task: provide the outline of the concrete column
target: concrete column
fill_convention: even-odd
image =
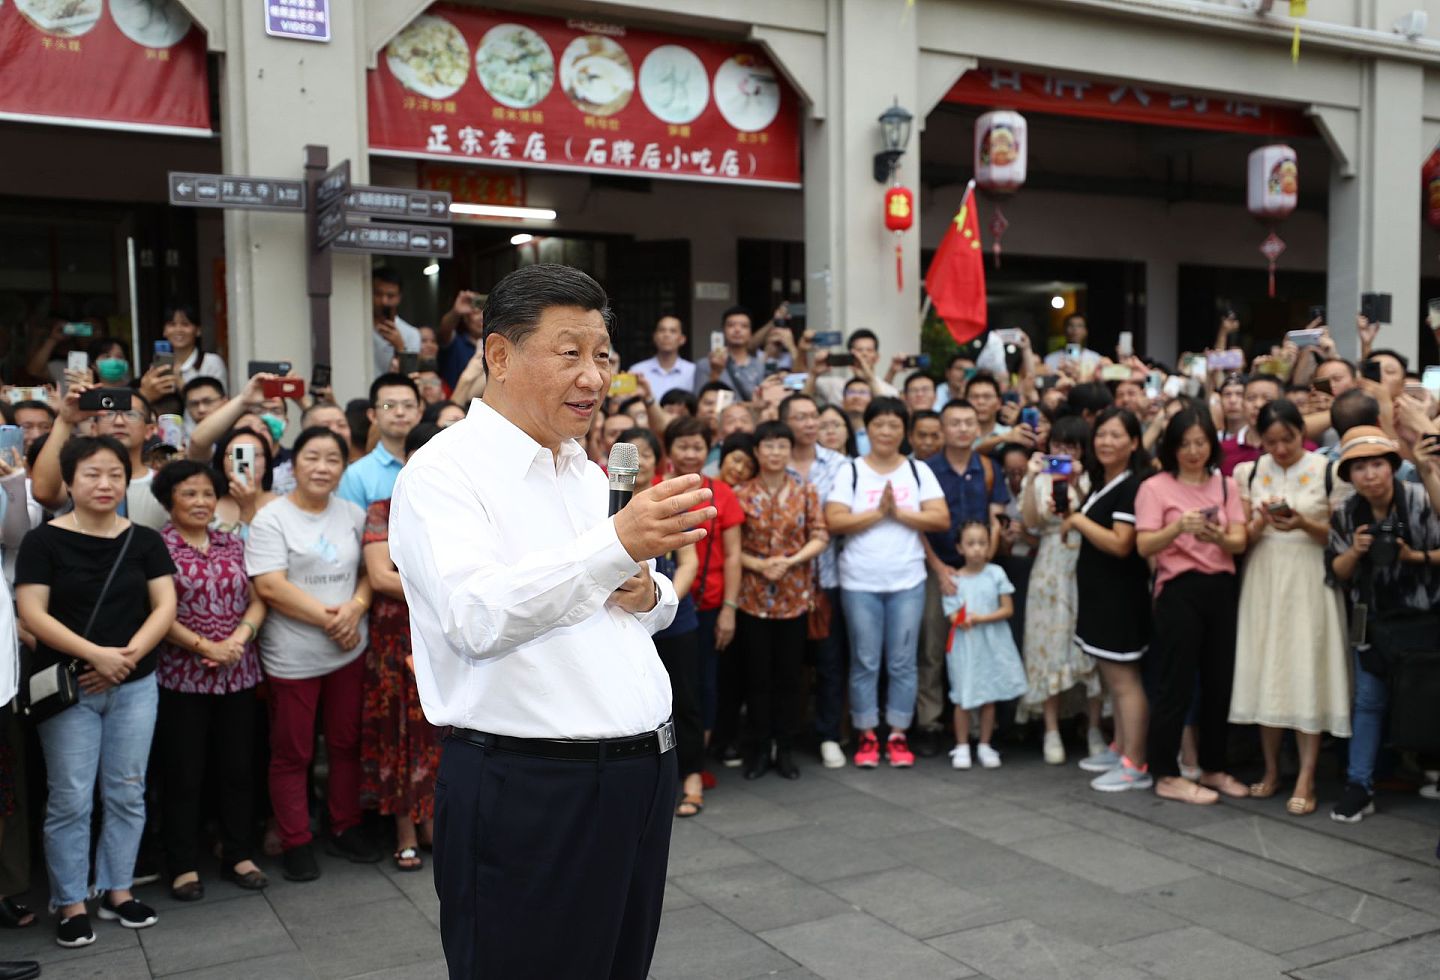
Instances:
[[[917,81],[918,58],[915,11],[888,0],[830,0],[827,10],[825,118],[805,120],[805,161],[804,216],[810,320],[815,328],[849,331],[865,326],[877,332],[883,356],[918,348],[919,273],[919,223],[903,236],[904,288],[897,291],[893,234],[884,228],[882,209],[884,187],[872,178],[872,158],[882,147],[878,116],[895,100],[918,116],[901,167],[900,178],[916,195],[917,216],[920,207],[919,134],[924,111]],[[824,273],[830,275],[831,322],[823,322]]]
[[[1414,365],[1418,355],[1421,214],[1416,187],[1418,170],[1427,152],[1422,131],[1424,72],[1420,66],[1378,61],[1363,68],[1363,90],[1354,147],[1353,177],[1347,177],[1338,162],[1331,171],[1330,190],[1327,309],[1340,351],[1349,358],[1358,350],[1353,318],[1363,292],[1385,292],[1393,296],[1392,324],[1383,329],[1376,343],[1407,355]]]
[[[222,155],[225,172],[275,177],[301,177],[306,144],[327,145],[332,164],[350,158],[352,179],[358,184],[368,179],[365,86],[366,44],[363,5],[332,5],[332,41],[320,43],[271,38],[264,33],[264,4],[231,2],[225,6],[225,48],[221,59]],[[307,252],[303,217],[296,214],[228,211],[224,215],[230,326],[229,360],[234,381],[241,381],[248,359],[289,360],[308,379],[312,360],[306,282]],[[333,256],[332,338],[330,356],[336,392],[352,394],[365,391],[369,381],[370,334],[369,259],[365,256]]]
[[[1145,331],[1143,345],[1135,345],[1148,356],[1174,366],[1178,357],[1178,265],[1171,257],[1148,258],[1145,267]]]

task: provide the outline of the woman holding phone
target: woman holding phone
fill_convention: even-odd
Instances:
[[[173,347],[174,369],[182,385],[199,376],[212,377],[224,384],[228,378],[228,370],[224,360],[219,354],[205,352],[202,345],[201,326],[196,307],[187,303],[178,303],[165,308],[164,317],[163,336]]]
[[[216,504],[214,520],[216,529],[236,534],[243,540],[248,536],[248,530],[257,513],[277,497],[272,491],[272,457],[268,440],[253,428],[233,428],[223,436],[215,448],[212,466],[220,478],[220,497]]]
[[[1155,564],[1155,636],[1150,655],[1151,714],[1147,750],[1158,797],[1189,803],[1214,804],[1222,793],[1235,798],[1249,795],[1246,786],[1225,771],[1236,625],[1235,612],[1238,591],[1234,558],[1247,545],[1244,517],[1232,480],[1220,473],[1221,444],[1208,412],[1187,406],[1167,423],[1157,454],[1163,471],[1142,483],[1136,498],[1137,551]],[[1186,717],[1199,675],[1198,748],[1201,773],[1198,783],[1182,777],[1177,758]]]
[[[1334,465],[1324,455],[1304,449],[1304,418],[1293,404],[1283,399],[1270,402],[1260,410],[1257,426],[1265,453],[1257,462],[1237,465],[1235,481],[1244,508],[1249,549],[1239,601],[1235,675],[1229,718],[1235,724],[1259,724],[1266,768],[1262,780],[1250,786],[1250,796],[1272,797],[1279,787],[1279,755],[1285,729],[1295,731],[1301,764],[1286,810],[1293,816],[1309,815],[1316,808],[1315,775],[1322,733],[1348,739],[1351,734],[1348,646],[1341,594],[1326,584],[1325,547],[1330,535],[1330,514],[1344,496]]]

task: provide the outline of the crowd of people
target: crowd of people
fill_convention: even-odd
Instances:
[[[1089,351],[1083,318],[1066,322],[1066,348],[1041,358],[1019,331],[978,357],[956,355],[935,375],[903,353],[883,361],[875,333],[853,331],[839,365],[780,310],[758,330],[745,309],[727,310],[707,361],[687,362],[685,324],[669,315],[655,324],[653,358],[613,367],[613,392],[594,415],[583,451],[602,467],[617,441],[637,447],[641,485],[698,473],[716,511],[704,539],[658,561],[682,602],[655,644],[670,679],[682,786],[674,816],[701,815],[715,764],[797,780],[799,754],[815,750],[825,768],[899,766],[946,752],[955,770],[1001,766],[997,728],[1038,718],[1044,762],[1062,766],[1075,746],[1095,791],[1144,790],[1191,805],[1281,793],[1284,733],[1293,731],[1299,765],[1284,808],[1299,817],[1317,809],[1317,764],[1326,739],[1348,739],[1346,784],[1329,815],[1351,823],[1373,812],[1376,774],[1392,764],[1385,732],[1430,727],[1402,686],[1396,628],[1440,602],[1440,405],[1399,353],[1371,348],[1376,331],[1362,322],[1360,358],[1343,359],[1325,331],[1313,347],[1288,343],[1255,357],[1249,373],[1214,371],[1204,351],[1171,365]],[[418,871],[431,840],[441,731],[427,722],[414,682],[407,602],[388,542],[391,493],[405,462],[441,430],[462,420],[484,385],[481,297],[463,291],[435,329],[401,321],[399,277],[375,272],[372,382],[366,398],[341,405],[325,383],[294,400],[272,394],[279,376],[261,371],[232,393],[224,360],[201,349],[194,308],[165,311],[172,356],[135,376],[121,342],[96,338],[81,369],[57,331],[31,357],[31,371],[52,382],[46,398],[0,399],[16,448],[0,452],[0,538],[14,603],[0,601],[0,643],[24,651],[0,671],[19,692],[0,739],[0,818],[36,813],[60,946],[93,943],[90,913],[138,930],[159,919],[134,888],[158,875],[177,901],[204,899],[203,854],[214,852],[228,887],[266,888],[265,855],[293,882],[319,878],[313,834],[331,855]],[[1256,726],[1264,774],[1248,786],[1230,772],[1236,725]],[[31,799],[21,765],[31,741],[39,745],[45,794]],[[34,926],[33,910],[0,898],[0,926]],[[1215,349],[1226,349],[1238,323],[1225,320]]]

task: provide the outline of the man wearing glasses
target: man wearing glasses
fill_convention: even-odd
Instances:
[[[94,419],[94,435],[113,437],[125,447],[130,457],[131,478],[122,514],[138,525],[159,530],[169,519],[169,514],[151,493],[150,485],[154,474],[144,459],[145,444],[154,431],[154,412],[148,400],[138,392],[130,392],[131,404],[97,412],[84,411],[79,408],[79,396],[91,386],[75,385],[67,392],[58,417],[31,473],[33,497],[48,510],[59,511],[68,501],[59,463],[60,451],[80,424],[88,419]]]
[[[401,373],[384,373],[373,382],[370,389],[370,408],[366,411],[372,427],[380,433],[380,439],[372,451],[347,468],[337,491],[338,496],[351,501],[365,510],[375,501],[390,499],[404,460],[404,443],[407,435],[420,419],[421,403],[417,386],[411,378]]]

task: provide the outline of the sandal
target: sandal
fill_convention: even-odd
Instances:
[[[423,859],[419,855],[416,847],[411,846],[396,851],[393,856],[394,863],[397,870],[403,872],[414,872],[422,870],[424,865]]]
[[[1250,788],[1229,774],[1223,772],[1203,775],[1199,783],[1200,785],[1232,798],[1245,798],[1252,795]]]
[[[675,814],[677,818],[689,818],[699,815],[704,809],[703,799],[700,795],[686,794],[676,808]],[[690,808],[687,813],[686,807]]]
[[[1306,816],[1311,814],[1316,810],[1317,800],[1313,797],[1297,797],[1289,798],[1286,805],[1286,812],[1293,816]]]
[[[1261,781],[1249,785],[1249,797],[1257,799],[1266,799],[1274,796],[1278,790],[1278,782],[1273,783]]]
[[[1162,799],[1197,805],[1212,805],[1218,802],[1219,794],[1214,790],[1197,783],[1178,777],[1156,781],[1155,794]]]
[[[0,899],[0,927],[11,929],[19,929],[31,927],[37,922],[34,912],[26,906],[8,898]]]

